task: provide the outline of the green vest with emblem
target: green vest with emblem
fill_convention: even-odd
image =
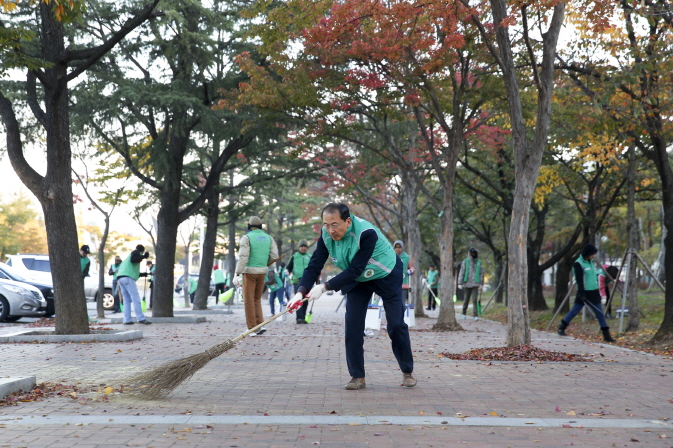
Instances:
[[[576,262],[580,264],[582,268],[584,276],[584,289],[588,291],[594,290],[598,290],[598,285],[597,272],[595,268],[594,263],[590,260],[586,260],[580,255]],[[573,275],[575,275],[574,270],[573,271]],[[576,282],[578,280],[575,278]]]
[[[299,252],[296,252],[293,256],[292,279],[292,284],[298,284],[300,281],[304,271],[307,267],[313,254],[307,253],[303,255]]]
[[[120,264],[117,274],[117,278],[125,276],[137,280],[140,276],[140,263],[132,263],[131,260],[132,253]]]
[[[410,279],[408,273],[407,274],[410,257],[406,252],[402,252],[399,256],[403,264],[403,284],[409,284]]]
[[[271,237],[263,231],[258,229],[256,229],[251,231],[247,234],[250,246],[250,253],[248,262],[246,266],[253,267],[267,267],[268,263],[271,245]]]
[[[347,269],[350,265],[353,259],[359,250],[359,243],[362,232],[369,229],[373,229],[377,234],[378,238],[372,256],[368,262],[364,271],[355,281],[362,282],[383,278],[389,275],[395,266],[397,259],[397,255],[389,242],[381,232],[377,228],[367,221],[351,214],[352,223],[341,240],[335,242],[323,228],[322,237],[331,259],[336,266],[343,270]]]

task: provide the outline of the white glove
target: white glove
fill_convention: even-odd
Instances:
[[[458,285],[458,289],[462,290],[463,289],[463,285]]]
[[[314,286],[309,293],[309,300],[316,300],[320,298],[326,291],[326,288],[323,283],[318,285]]]
[[[601,304],[604,305],[607,303],[607,297],[602,297],[601,300]]]
[[[415,269],[411,268],[407,270],[407,275],[411,276],[412,275],[413,275],[415,271],[413,270]]]
[[[298,291],[292,298],[288,303],[287,305],[287,309],[289,313],[291,313],[295,310],[299,308],[301,306],[301,302],[304,297],[302,293]]]
[[[234,286],[235,287],[240,287],[242,283],[241,281],[241,277],[239,276],[235,276],[232,281],[232,283]]]

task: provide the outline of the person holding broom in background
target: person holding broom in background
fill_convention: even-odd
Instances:
[[[582,250],[580,255],[573,265],[573,271],[577,287],[577,293],[574,305],[568,313],[562,320],[558,328],[558,334],[561,336],[568,336],[565,332],[571,321],[582,309],[586,305],[595,315],[600,325],[603,336],[605,342],[616,342],[610,335],[609,329],[603,313],[601,302],[601,297],[599,292],[598,273],[592,261],[597,252],[596,247],[591,244],[587,244]]]
[[[146,318],[142,310],[140,299],[136,282],[139,277],[147,277],[148,272],[140,273],[140,262],[145,259],[149,258],[149,252],[145,252],[145,247],[139,243],[136,248],[120,265],[117,275],[118,286],[122,294],[124,305],[124,316],[123,321],[125,325],[132,325],[131,314],[131,306],[133,305],[134,310],[138,323],[149,325],[150,323]]]
[[[307,294],[310,300],[316,300],[329,290],[340,291],[346,295],[345,334],[346,358],[351,379],[345,386],[345,390],[357,390],[365,388],[364,345],[365,318],[369,301],[374,292],[382,298],[387,320],[387,330],[395,357],[403,374],[402,383],[405,387],[414,387],[417,383],[413,373],[413,359],[408,328],[404,320],[405,305],[402,296],[403,264],[380,230],[367,221],[352,215],[347,205],[340,203],[330,203],[322,210],[323,229],[310,262],[303,274],[297,292],[288,305],[289,310],[296,309]],[[314,286],[328,257],[343,271],[327,282]]]
[[[286,268],[286,269],[292,276],[292,282],[294,290],[293,293],[296,294],[305,269],[307,268],[312,256],[308,251],[308,245],[306,240],[300,241],[298,251],[291,258]],[[308,302],[305,302],[296,313],[296,324],[307,324],[306,319],[306,314],[308,307]]]
[[[235,271],[236,275],[233,280],[233,284],[237,287],[242,284],[244,301],[244,306],[247,328],[251,329],[264,322],[261,302],[261,298],[265,288],[265,279],[269,266],[273,266],[274,261],[278,259],[278,248],[272,237],[262,230],[262,222],[259,217],[254,216],[249,219],[248,226],[249,232],[239,239],[239,259]],[[263,334],[267,330],[262,326],[258,331],[251,333],[251,337]]]
[[[473,314],[474,320],[478,320],[479,310],[479,295],[484,283],[484,274],[481,261],[478,257],[478,250],[473,247],[469,249],[469,255],[461,264],[458,279],[458,289],[464,289],[464,300],[462,312],[464,320],[465,319],[471,296],[473,298]]]
[[[393,245],[395,252],[402,261],[403,265],[403,273],[402,296],[405,304],[409,303],[409,292],[411,287],[410,282],[410,276],[415,272],[414,270],[412,261],[410,257],[404,250],[405,247],[403,242],[400,240],[396,240]]]

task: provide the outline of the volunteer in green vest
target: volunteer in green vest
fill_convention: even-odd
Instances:
[[[435,299],[438,295],[439,273],[433,263],[429,267],[428,273],[426,281],[429,289],[428,296],[428,305],[427,310],[432,310],[436,309],[436,299]]]
[[[197,291],[198,284],[197,280],[191,276],[189,276],[188,281],[189,287],[188,291],[190,298],[190,303],[192,304],[194,303],[195,295],[196,289]]]
[[[131,316],[131,304],[133,307],[138,323],[149,325],[150,323],[142,312],[140,299],[136,282],[138,278],[148,276],[147,272],[140,273],[140,263],[145,259],[149,258],[149,253],[145,251],[145,247],[139,243],[136,248],[121,264],[117,273],[117,277],[118,285],[122,294],[124,306],[124,316],[123,321],[125,325],[132,325],[133,323]]]
[[[264,322],[261,301],[265,286],[265,277],[269,266],[273,266],[273,262],[278,258],[278,248],[272,237],[262,230],[262,222],[259,217],[254,216],[249,219],[248,226],[249,232],[239,239],[239,257],[235,271],[236,276],[233,280],[233,284],[238,287],[242,284],[246,322],[248,330]],[[252,332],[251,336],[255,336],[263,333],[267,330],[263,327],[256,332]],[[242,282],[240,277],[242,274]]]
[[[308,243],[303,239],[299,244],[299,250],[291,258],[286,268],[288,272],[292,274],[292,278],[291,282],[294,289],[293,293],[296,294],[302,277],[305,270],[308,266],[312,255],[308,251]],[[306,302],[297,310],[296,317],[296,324],[305,324],[307,323],[305,319],[308,306],[308,302]]]
[[[215,286],[215,302],[217,306],[219,300],[219,296],[226,291],[226,280],[224,270],[220,269],[218,265],[213,265],[213,274],[212,279]]]
[[[88,256],[90,253],[90,249],[88,245],[82,245],[80,249],[80,265],[82,277],[83,282],[85,277],[89,276],[90,260]]]
[[[567,336],[565,330],[571,321],[582,309],[586,305],[595,315],[600,325],[603,336],[605,342],[616,342],[611,336],[604,316],[602,308],[598,282],[598,271],[594,265],[593,260],[597,251],[596,247],[591,244],[587,244],[582,250],[580,255],[573,265],[573,271],[575,280],[577,287],[577,293],[574,305],[567,315],[563,318],[558,328],[558,334],[562,336]]]
[[[482,263],[478,256],[478,252],[475,247],[470,248],[468,257],[462,262],[458,276],[458,289],[464,290],[464,300],[462,312],[464,320],[466,316],[471,297],[473,297],[473,314],[474,320],[478,320],[478,305],[479,295],[484,283],[484,272],[482,268]]]
[[[111,265],[108,274],[109,275],[113,276],[112,287],[112,292],[114,299],[114,307],[113,312],[117,313],[121,312],[120,302],[119,298],[118,289],[118,285],[117,276],[119,268],[122,262],[121,258],[119,256],[115,256],[114,264]]]
[[[403,242],[400,240],[396,240],[393,245],[395,252],[401,260],[403,264],[403,272],[402,295],[405,304],[409,303],[409,292],[411,287],[410,282],[410,277],[414,272],[413,264],[410,257],[404,250],[405,247]]]
[[[283,269],[279,266],[278,268],[270,267],[268,269],[265,278],[265,284],[269,290],[268,298],[271,316],[275,314],[275,302],[278,297],[279,303],[279,313],[282,309],[281,303],[284,292],[283,289],[283,282],[282,273]]]
[[[374,293],[382,297],[387,323],[387,329],[394,355],[403,374],[402,382],[405,387],[414,387],[417,382],[413,374],[413,358],[407,325],[404,321],[405,306],[402,296],[403,264],[380,230],[367,221],[352,215],[347,205],[340,203],[330,203],[322,210],[323,229],[310,262],[302,276],[297,293],[288,305],[288,309],[296,309],[305,294],[312,300],[316,300],[329,290],[340,291],[346,296],[345,335],[346,358],[349,372],[352,378],[344,387],[348,390],[365,389],[364,342],[365,318],[369,301]],[[320,274],[328,257],[343,271],[325,283],[313,286]]]

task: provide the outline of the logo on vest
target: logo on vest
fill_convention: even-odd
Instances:
[[[374,274],[375,273],[373,269],[367,269],[364,273],[364,277],[367,278],[371,278]]]
[[[331,257],[331,259],[333,263],[337,263],[338,260],[337,257]]]

